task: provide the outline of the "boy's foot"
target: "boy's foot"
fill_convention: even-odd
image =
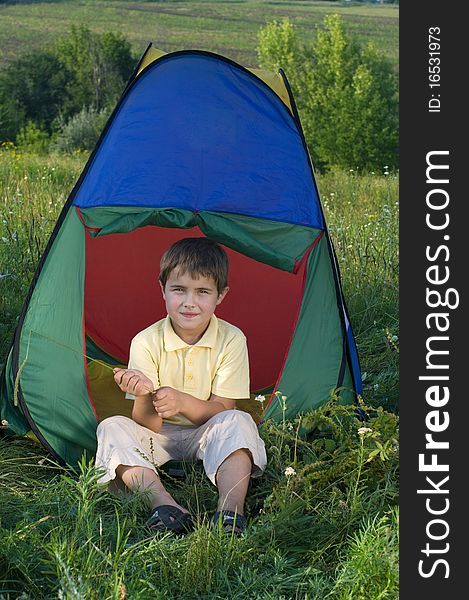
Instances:
[[[153,532],[160,532],[171,531],[177,534],[182,534],[187,533],[193,529],[193,521],[191,515],[172,505],[161,505],[154,508],[149,517],[145,525]]]
[[[237,536],[241,535],[245,531],[247,524],[246,518],[242,515],[231,511],[223,510],[215,512],[212,519],[212,530],[217,530],[220,526],[224,533],[233,534]]]

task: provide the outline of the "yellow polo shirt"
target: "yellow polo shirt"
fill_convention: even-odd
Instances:
[[[164,386],[168,386],[191,395],[201,400],[208,400],[212,394],[232,399],[249,398],[249,366],[246,339],[241,330],[227,322],[219,319],[213,314],[208,327],[200,340],[194,345],[187,344],[174,331],[169,316],[155,323],[139,333],[132,339],[128,368],[140,370],[153,382],[154,389]],[[192,422],[182,415],[178,414],[164,421],[180,425],[193,426]],[[134,400],[134,395],[126,394],[126,398]]]

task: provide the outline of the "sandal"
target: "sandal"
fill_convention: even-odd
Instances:
[[[242,515],[231,511],[223,510],[214,513],[212,520],[212,530],[216,530],[219,526],[224,533],[233,534],[237,536],[241,535],[245,531],[247,524],[247,519]]]
[[[171,531],[177,534],[183,534],[189,532],[193,527],[193,521],[190,514],[182,511],[177,507],[170,505],[162,505],[154,508],[149,517],[145,525],[149,529],[154,532],[160,532]]]

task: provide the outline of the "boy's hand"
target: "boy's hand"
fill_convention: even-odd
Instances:
[[[114,378],[120,389],[124,392],[130,393],[136,396],[143,396],[151,394],[153,390],[153,382],[140,371],[131,369],[121,369],[117,368],[113,370]]]
[[[153,396],[153,403],[155,410],[160,417],[164,418],[168,418],[181,412],[183,407],[183,398],[182,393],[168,386],[164,386],[159,388]]]

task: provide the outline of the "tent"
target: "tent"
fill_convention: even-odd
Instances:
[[[1,381],[0,409],[11,433],[24,434],[31,431],[58,460],[75,465],[85,451],[92,454],[96,449],[95,432],[98,421],[111,414],[130,414],[130,404],[112,381],[112,365],[126,365],[131,337],[166,314],[157,282],[160,254],[180,237],[204,235],[224,245],[230,258],[230,292],[216,314],[241,328],[247,336],[250,361],[252,398],[240,407],[253,413],[258,420],[290,418],[322,405],[338,387],[345,402],[362,392],[358,356],[342,292],[334,250],[328,234],[311,163],[291,91],[284,74],[249,70],[217,54],[199,51],[161,52],[148,46],[61,213],[37,269],[22,310]],[[267,398],[262,414],[254,397],[259,393]],[[275,391],[288,398],[284,407]]]

